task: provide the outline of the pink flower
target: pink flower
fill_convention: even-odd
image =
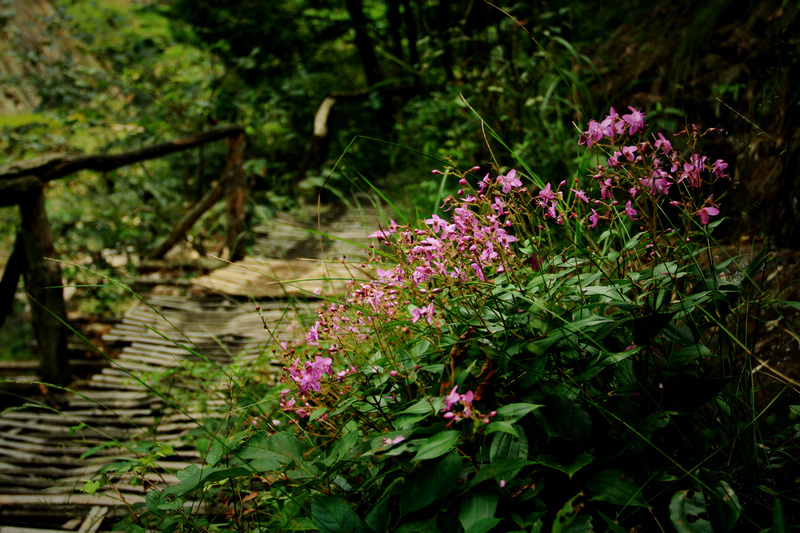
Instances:
[[[659,132],[658,134],[658,138],[655,142],[656,149],[661,148],[665,156],[668,156],[672,149],[672,145],[671,145],[670,141],[664,138],[663,134]]]
[[[497,181],[501,184],[503,193],[506,194],[510,192],[512,188],[521,187],[522,183],[516,176],[516,169],[512,169],[504,176],[498,176]]]
[[[612,193],[609,191],[612,187],[612,178],[608,178],[601,183],[601,199],[613,199]]]
[[[460,401],[461,397],[457,392],[458,387],[456,384],[451,391],[445,398],[446,406],[446,410],[450,410],[452,406]]]
[[[569,189],[576,194],[576,197],[585,203],[589,203],[589,199],[584,191],[582,190],[579,191],[575,189]]]
[[[599,216],[595,209],[591,209],[592,213],[589,218],[590,222],[590,229],[594,229],[598,223],[599,220]]]
[[[435,233],[439,233],[443,229],[447,227],[448,223],[443,219],[442,219],[437,215],[433,213],[432,218],[425,220],[425,223],[430,226]]]
[[[434,310],[433,301],[429,305],[421,308],[414,308],[412,311],[412,323],[416,323],[420,318],[425,317],[428,323],[432,323]]]
[[[370,238],[376,238],[380,241],[382,239],[386,239],[397,231],[398,226],[394,220],[390,220],[390,224],[388,228],[379,230],[373,233],[368,236]]]
[[[637,220],[636,215],[637,217],[637,211],[631,207],[631,201],[629,200],[626,205],[625,209],[625,213],[629,216],[629,218],[633,221]]]
[[[318,320],[310,329],[306,337],[306,339],[309,344],[316,345],[316,343],[319,339],[319,328],[321,324]]]
[[[551,190],[551,184],[548,182],[544,189],[540,191],[538,197],[544,201],[550,201],[555,200],[556,196]]]
[[[634,134],[641,131],[644,131],[645,124],[644,121],[645,115],[631,106],[628,106],[632,113],[621,116],[625,123],[630,124],[629,130],[629,134],[633,135]]]
[[[627,160],[629,161],[633,161],[635,157],[634,153],[638,150],[636,146],[623,146],[622,149],[622,153]]]
[[[579,141],[579,144],[586,144],[588,148],[591,148],[593,144],[603,139],[604,133],[603,129],[600,123],[599,123],[593,119],[589,121],[588,127],[588,131],[584,132],[583,135]]]
[[[717,159],[713,167],[712,172],[716,177],[721,178],[725,178],[725,170],[729,165],[722,160]]]
[[[719,214],[719,209],[715,207],[704,207],[699,209],[697,213],[701,220],[701,223],[704,225],[708,224],[709,220],[709,216],[714,216]]]

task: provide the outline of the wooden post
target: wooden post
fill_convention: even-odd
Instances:
[[[26,259],[25,286],[31,301],[31,308],[33,327],[37,342],[40,361],[40,376],[43,381],[58,385],[65,385],[71,377],[67,355],[67,340],[66,309],[64,300],[60,267],[57,263],[47,259],[55,257],[55,249],[46,213],[43,189],[40,188],[27,194],[20,206],[22,235]]]
[[[225,249],[229,250],[229,260],[234,261],[243,257],[244,253],[242,244],[238,242],[244,232],[246,192],[245,176],[243,162],[245,143],[244,132],[228,139],[226,171],[224,176],[227,200],[227,219],[228,225],[225,245]]]
[[[19,280],[25,270],[25,256],[24,243],[21,235],[17,235],[12,252],[5,267],[2,278],[0,281],[0,328],[4,323],[6,318],[11,315],[13,308],[14,300]]]

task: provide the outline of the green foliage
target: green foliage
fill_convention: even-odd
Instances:
[[[752,282],[770,258],[766,250],[743,268],[736,258],[717,259],[712,251],[713,212],[704,187],[725,176],[723,166],[697,154],[701,133],[695,132],[681,151],[652,144],[636,132],[639,122],[634,110],[620,118],[612,112],[603,135],[584,134],[603,175],[581,188],[567,189],[555,182],[524,187],[521,177],[535,184],[539,177],[513,172],[487,179],[448,168],[463,188],[458,198],[447,199],[449,218],[432,217],[416,228],[391,223],[372,234],[383,246],[372,250],[372,276],[356,280],[344,301],[324,304],[305,338],[284,346],[285,376],[254,413],[272,424],[218,434],[206,447],[206,466],[186,468],[179,484],[148,497],[150,517],[162,526],[194,521],[176,503],[198,498],[238,498],[246,512],[224,527],[340,531],[590,531],[605,524],[610,531],[674,529],[681,531],[730,531],[741,524],[763,528],[786,521],[778,504],[775,512],[753,493],[782,487],[781,497],[798,497],[786,488],[796,481],[783,467],[792,455],[770,451],[797,439],[797,427],[787,418],[769,420],[752,399],[756,393],[745,332],[770,303]],[[646,181],[660,153],[676,162],[669,188]],[[636,146],[642,157],[613,161],[621,146]]]

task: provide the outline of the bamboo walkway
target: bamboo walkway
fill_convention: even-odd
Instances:
[[[113,364],[64,391],[51,390],[39,400],[0,413],[0,533],[39,533],[57,531],[88,533],[109,530],[116,521],[136,510],[136,506],[145,502],[146,491],[177,483],[176,473],[190,463],[202,465],[201,453],[187,444],[201,422],[210,418],[223,419],[231,403],[228,381],[214,368],[234,362],[242,368],[273,376],[280,361],[273,361],[265,322],[281,341],[289,337],[284,326],[314,305],[316,295],[342,294],[345,279],[360,275],[357,270],[321,260],[347,256],[349,262],[364,258],[362,247],[381,219],[376,209],[331,208],[319,215],[329,239],[308,231],[317,228],[317,208],[311,207],[294,217],[282,216],[254,230],[257,239],[252,256],[193,280],[187,295],[153,294],[134,305],[103,339],[104,348],[120,352]],[[95,481],[103,479],[103,469],[113,463],[127,462],[132,465],[143,459],[153,464],[141,477],[133,467],[127,476],[108,478],[98,486]],[[205,390],[205,394],[193,394],[196,405],[186,405],[187,393]]]

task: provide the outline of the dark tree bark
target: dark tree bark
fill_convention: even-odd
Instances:
[[[346,7],[355,31],[355,44],[359,54],[363,67],[368,86],[373,86],[382,81],[382,77],[373,42],[368,32],[368,22],[363,10],[363,0],[346,0]]]
[[[243,257],[243,246],[238,242],[244,233],[246,194],[245,177],[243,163],[245,144],[245,137],[242,132],[239,136],[228,138],[227,161],[226,168],[223,180],[226,190],[226,203],[228,224],[225,248],[230,252],[230,260],[234,261]]]
[[[18,283],[25,270],[25,251],[23,238],[19,233],[15,240],[14,246],[11,254],[4,269],[2,279],[0,279],[0,328],[4,324],[5,320],[11,313],[13,309],[13,303]]]
[[[40,361],[40,376],[43,381],[57,385],[65,385],[71,378],[67,356],[67,340],[66,311],[63,295],[61,272],[58,263],[52,260],[56,254],[45,208],[45,200],[42,188],[29,194],[20,205],[22,235],[26,259],[25,288],[32,301],[31,310],[33,327],[36,338]]]
[[[451,83],[454,79],[454,74],[453,70],[454,60],[452,48],[450,41],[450,29],[451,25],[450,16],[450,3],[446,1],[440,1],[436,9],[438,28],[438,34],[440,41],[440,46],[442,47],[441,62],[447,81]]]
[[[417,22],[414,12],[409,0],[402,0],[405,32],[408,43],[408,60],[415,73],[415,82],[420,84],[421,80],[417,74],[420,60],[419,53],[417,46],[418,37]]]

